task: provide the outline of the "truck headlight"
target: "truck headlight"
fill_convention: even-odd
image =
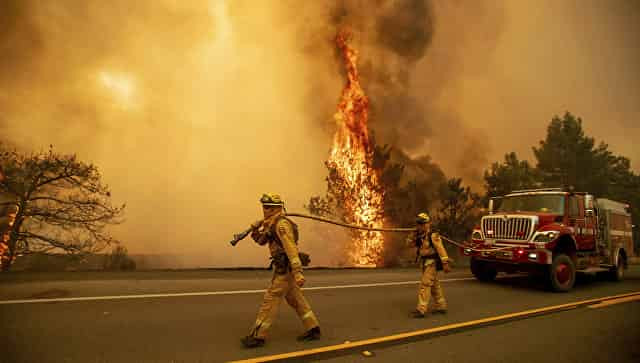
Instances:
[[[547,232],[538,232],[534,238],[534,242],[542,242],[544,243],[553,241],[559,234],[559,232],[555,231],[551,231]]]
[[[482,235],[480,231],[474,231],[472,234],[472,239],[475,240],[482,240]]]

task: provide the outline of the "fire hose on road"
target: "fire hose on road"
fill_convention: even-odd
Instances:
[[[345,223],[317,216],[298,213],[286,213],[286,217],[296,217],[309,219],[325,223],[341,226],[346,228],[380,232],[396,232],[403,233],[412,232],[416,230],[415,228],[377,228],[357,225]],[[505,247],[486,249],[479,249],[472,246],[460,243],[441,235],[441,238],[447,242],[461,248],[469,249],[478,252],[492,252],[510,249],[513,247]],[[245,238],[254,229],[251,226],[250,228],[239,234],[234,235],[234,239],[230,243],[234,246],[241,240]]]

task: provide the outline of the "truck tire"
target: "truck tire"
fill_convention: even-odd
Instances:
[[[566,292],[572,289],[576,280],[576,268],[571,258],[565,254],[559,254],[553,257],[553,260],[547,271],[546,277],[549,288],[553,291],[558,292]]]
[[[624,278],[624,270],[625,264],[624,257],[619,255],[617,265],[609,273],[611,280],[616,281],[622,281]]]
[[[484,261],[479,261],[474,258],[472,258],[470,262],[471,272],[478,280],[483,281],[493,281],[497,274],[497,270]]]

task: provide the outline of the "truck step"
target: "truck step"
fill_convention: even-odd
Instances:
[[[589,267],[581,270],[577,270],[577,272],[586,273],[593,273],[609,271],[609,269],[600,267]]]

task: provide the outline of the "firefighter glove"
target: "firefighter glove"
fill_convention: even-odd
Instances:
[[[302,273],[300,272],[294,272],[294,278],[295,282],[298,287],[302,287],[304,284],[305,283],[305,279]]]

